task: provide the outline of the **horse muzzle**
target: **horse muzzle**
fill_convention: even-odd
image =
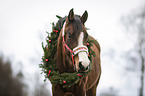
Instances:
[[[89,69],[89,64],[88,66],[84,66],[82,62],[79,62],[79,68],[78,72],[82,73],[83,72],[87,72]]]

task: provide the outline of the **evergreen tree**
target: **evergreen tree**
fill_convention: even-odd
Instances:
[[[6,60],[8,61],[4,62],[4,59],[1,55],[0,58],[0,96],[23,96],[23,84],[19,79],[22,75],[21,71],[17,76],[18,77],[13,77],[12,72],[11,65],[10,61]]]

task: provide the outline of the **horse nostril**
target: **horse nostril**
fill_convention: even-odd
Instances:
[[[79,66],[82,71],[85,71],[86,69],[82,64],[82,62],[79,62]]]
[[[87,71],[89,68],[89,66],[87,66],[86,69]]]
[[[82,62],[79,62],[79,67],[82,68],[83,64],[82,66]]]

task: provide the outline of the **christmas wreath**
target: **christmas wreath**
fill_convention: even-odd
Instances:
[[[46,79],[49,79],[52,84],[62,84],[63,86],[63,88],[67,88],[70,87],[75,84],[82,78],[88,75],[89,71],[90,72],[92,68],[92,66],[90,62],[90,67],[88,72],[82,73],[77,72],[71,73],[58,73],[60,72],[56,70],[56,58],[55,60],[54,56],[57,51],[57,40],[60,32],[58,22],[55,24],[53,21],[52,26],[52,31],[51,33],[47,32],[46,43],[47,43],[44,47],[43,41],[42,43],[42,47],[44,52],[44,56],[42,56],[42,64],[39,64],[39,67],[42,68],[42,73],[40,74],[44,73],[45,75],[44,74],[45,78],[44,81],[45,83]],[[88,40],[87,45],[89,53],[88,56],[91,62],[91,57],[94,56],[95,56],[94,51],[92,51],[90,47],[92,46],[92,42],[95,40],[91,40],[89,37]],[[60,18],[59,16],[55,16],[58,17],[59,19],[63,19],[65,18]]]

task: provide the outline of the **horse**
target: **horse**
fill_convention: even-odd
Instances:
[[[67,16],[59,21],[58,24],[60,31],[57,44],[57,51],[55,56],[56,60],[56,64],[57,70],[61,73],[67,72],[72,73],[77,71],[78,72],[87,72],[89,69],[90,61],[88,57],[88,54],[87,41],[89,37],[91,40],[95,40],[92,45],[91,48],[95,53],[95,56],[92,56],[91,65],[92,63],[92,68],[88,75],[78,81],[78,83],[68,88],[63,88],[61,84],[52,84],[52,92],[53,96],[96,96],[96,89],[100,79],[101,73],[101,68],[100,61],[101,63],[100,56],[100,46],[98,42],[94,38],[89,35],[88,34],[84,24],[86,21],[88,17],[88,13],[89,12],[85,11],[82,16],[76,15],[74,15],[74,12],[72,8],[69,12],[68,16]]]

